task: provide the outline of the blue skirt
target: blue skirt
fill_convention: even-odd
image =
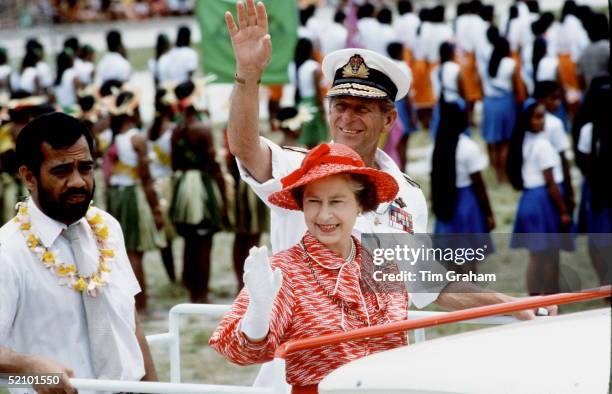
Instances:
[[[444,236],[434,237],[436,247],[463,247],[478,248],[488,244],[487,254],[494,252],[493,242],[486,226],[486,215],[480,205],[474,188],[470,185],[462,188],[457,188],[457,198],[454,215],[452,219],[447,221],[436,219],[434,230],[435,235],[452,234],[471,234],[469,235],[461,235],[449,238]]]
[[[492,144],[507,141],[511,138],[516,119],[516,105],[512,93],[507,93],[499,97],[485,96],[483,102],[483,118],[481,124],[481,131],[482,137],[487,143]]]
[[[585,180],[582,186],[581,200],[579,210],[578,227],[580,232],[589,233],[589,243],[601,246],[609,245],[612,238],[612,213],[612,208],[605,208],[598,210],[594,209],[591,202],[592,194],[592,186]],[[607,235],[598,235],[606,232]]]
[[[535,188],[525,189],[519,201],[517,213],[515,219],[512,239],[511,237],[510,248],[526,248],[532,252],[537,252],[551,249],[572,251],[575,247],[573,234],[574,230],[572,226],[564,232],[561,223],[560,215],[554,203],[547,190],[546,186],[541,186]],[[563,188],[560,183],[558,186],[563,195]],[[534,235],[524,235],[530,233]]]
[[[408,135],[413,132],[417,130],[416,125],[413,125],[411,121],[411,115],[406,105],[406,98],[396,101],[395,105],[399,118],[403,126],[403,135]]]

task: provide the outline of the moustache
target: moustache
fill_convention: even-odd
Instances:
[[[77,195],[82,195],[88,198],[92,195],[91,194],[89,190],[85,188],[73,188],[75,189],[70,189],[63,193],[61,195],[62,198],[66,198]]]

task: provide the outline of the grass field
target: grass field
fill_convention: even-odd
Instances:
[[[206,344],[217,323],[215,319],[195,317],[185,317],[182,326],[182,374],[183,382],[201,382],[221,384],[251,384],[259,366],[241,367],[232,365],[214,353]],[[179,283],[169,283],[165,275],[159,254],[156,252],[145,255],[145,266],[151,315],[142,321],[146,334],[167,332],[167,312],[171,306],[188,301],[187,293]],[[232,270],[231,255],[233,235],[228,233],[219,233],[215,236],[212,257],[212,272],[210,284],[212,303],[227,304],[231,303],[236,291],[236,284]],[[495,233],[510,233],[518,199],[520,195],[507,184],[500,185],[495,181],[493,172],[489,169],[484,172],[484,177],[494,211],[497,225]],[[517,287],[517,296],[522,293],[528,256],[525,251],[519,258],[512,258],[502,255],[498,259],[508,280],[514,281]],[[409,156],[412,163],[424,160],[426,150],[430,142],[428,134],[420,131],[411,137]],[[152,350],[158,373],[162,381],[169,381],[168,352],[161,346],[153,346]],[[430,328],[427,332],[428,338],[434,338],[480,328],[480,326],[449,325]],[[129,56],[135,70],[145,70],[147,62],[153,54],[152,48],[129,49]],[[596,285],[594,272],[588,264],[576,268],[585,284]],[[562,307],[562,313],[604,306],[604,302],[589,302]],[[178,276],[180,277],[182,256],[182,241],[178,238],[173,244]],[[429,201],[430,182],[426,174],[410,174],[419,183]],[[572,263],[568,255],[564,255],[563,264],[568,266]],[[217,142],[221,139],[220,129],[216,128],[215,135]],[[580,178],[577,174],[574,178],[576,189]],[[579,246],[584,254],[584,242],[579,242]],[[441,310],[434,305],[426,310]],[[434,219],[430,213],[430,229]],[[263,236],[262,242],[267,243],[267,236]],[[482,142],[477,138],[482,147]]]

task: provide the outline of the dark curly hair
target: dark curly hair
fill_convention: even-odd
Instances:
[[[337,174],[346,176],[349,182],[349,186],[355,194],[357,201],[363,212],[375,211],[379,204],[377,200],[377,191],[375,183],[371,181],[367,175],[350,173],[345,173],[343,174]],[[303,209],[303,200],[305,185],[292,190],[291,193],[294,200],[301,210]]]

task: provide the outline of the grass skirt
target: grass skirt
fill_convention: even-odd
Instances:
[[[306,105],[314,109],[313,118],[302,126],[302,130],[299,139],[300,143],[308,147],[313,147],[328,140],[327,128],[322,111],[318,106],[315,97],[308,97],[300,99],[300,105]]]
[[[222,222],[221,201],[221,194],[216,184],[209,175],[201,173],[201,171],[195,169],[175,173],[175,179],[169,215],[172,221],[176,226],[183,225],[197,226],[199,229],[218,230],[221,226]]]
[[[141,184],[127,186],[109,186],[107,197],[107,208],[109,213],[119,221],[123,232],[127,252],[128,251],[134,251],[143,252],[165,247],[166,241],[163,232],[157,230],[151,210],[144,191]]]
[[[234,232],[241,234],[260,234],[269,230],[270,226],[269,217],[269,210],[267,207],[244,181],[238,180],[236,188],[236,193],[233,210],[235,215],[234,224]]]

